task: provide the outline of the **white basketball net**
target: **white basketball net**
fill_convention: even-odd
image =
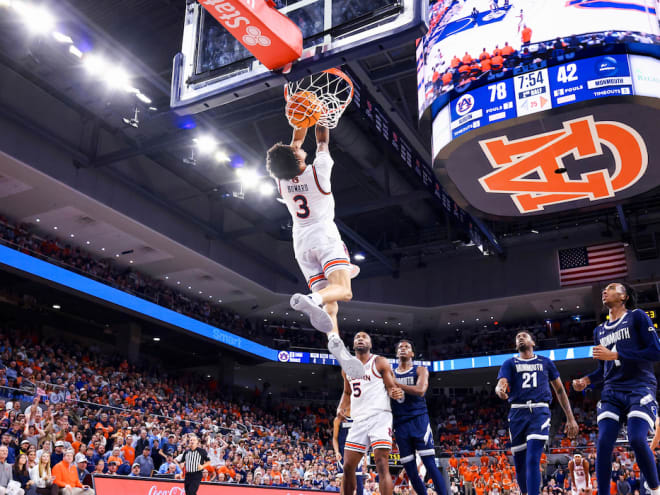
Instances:
[[[294,82],[290,82],[285,85],[285,98],[287,102],[287,116],[291,110],[298,112],[304,112],[306,116],[311,116],[320,111],[322,115],[316,124],[329,128],[336,128],[340,118],[352,99],[353,95],[353,84],[345,74],[337,69],[329,69]],[[303,104],[290,100],[291,95],[304,91],[313,93],[319,101],[311,101],[307,98]],[[290,124],[294,127],[297,126],[289,119]]]

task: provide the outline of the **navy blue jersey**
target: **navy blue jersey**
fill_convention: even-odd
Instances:
[[[395,400],[391,400],[391,405],[393,417],[393,424],[395,427],[414,418],[428,413],[425,398],[418,396],[405,393],[403,402],[399,402]],[[410,370],[401,373],[398,368],[394,370],[394,374],[396,382],[406,385],[415,386],[418,380],[417,369],[417,365],[413,365]]]
[[[621,391],[632,391],[642,388],[646,388],[655,392],[657,385],[657,381],[653,371],[654,362],[660,360],[660,343],[658,336],[648,315],[639,309],[627,311],[624,315],[617,320],[599,325],[594,331],[594,342],[618,353],[620,359],[612,361],[601,361],[599,369],[589,375],[593,387],[597,387],[601,385],[606,389]]]
[[[510,389],[508,401],[513,404],[551,402],[552,394],[549,383],[559,377],[559,373],[553,361],[543,356],[535,355],[529,359],[523,359],[517,356],[505,361],[499,371],[498,378],[507,378]]]

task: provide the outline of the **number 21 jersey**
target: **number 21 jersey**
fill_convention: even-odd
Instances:
[[[509,398],[509,403],[520,404],[529,402],[534,403],[546,402],[550,403],[552,399],[552,394],[549,383],[559,377],[559,373],[553,361],[543,356],[535,355],[529,359],[523,359],[517,356],[509,359],[503,363],[498,375],[498,379],[503,378],[507,379],[510,387]]]

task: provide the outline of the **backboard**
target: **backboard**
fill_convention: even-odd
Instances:
[[[428,2],[424,0],[276,0],[277,8],[298,25],[303,33],[303,55],[286,72],[270,71],[257,60],[195,1],[189,1],[186,11],[182,50],[174,59],[171,99],[171,106],[181,114],[197,113],[229,102],[343,63],[377,50],[393,48],[420,37],[426,32],[428,25]]]

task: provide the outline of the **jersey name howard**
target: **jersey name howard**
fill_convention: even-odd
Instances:
[[[617,330],[608,335],[601,337],[599,336],[600,344],[606,347],[616,343],[621,340],[626,339],[630,339],[631,337],[630,331],[628,327],[626,327]],[[599,334],[605,333],[602,329]]]
[[[518,373],[525,372],[531,372],[538,371],[543,372],[543,364],[516,364],[516,370]]]
[[[307,184],[300,184],[296,185],[287,185],[287,191],[290,193],[304,192],[308,192],[309,188]]]

